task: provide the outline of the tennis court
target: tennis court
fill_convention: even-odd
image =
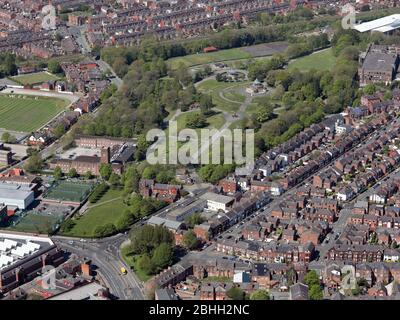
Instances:
[[[45,199],[74,202],[80,203],[89,195],[93,187],[91,184],[79,183],[67,181],[62,181],[58,182],[55,182],[48,190],[44,196]]]

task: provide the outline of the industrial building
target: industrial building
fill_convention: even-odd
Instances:
[[[379,32],[387,34],[391,34],[392,33],[396,30],[400,28],[400,14],[394,14],[389,16],[388,16],[371,21],[355,25],[353,28],[354,29],[362,33],[367,32]]]
[[[22,235],[4,233],[0,233],[0,292],[5,293],[37,277],[42,271],[44,267],[50,265],[55,267],[63,261],[63,254],[52,241],[50,238],[43,236],[37,237]]]
[[[22,210],[24,210],[28,207],[33,203],[35,197],[34,193],[35,185],[33,184],[26,185],[20,184],[9,183],[1,182],[0,185],[0,203],[9,206],[13,206],[17,207]]]

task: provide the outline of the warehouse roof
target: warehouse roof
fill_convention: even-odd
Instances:
[[[371,21],[359,24],[354,26],[353,29],[354,29],[360,32],[376,31],[381,32],[387,32],[395,30],[399,28],[400,28],[400,14],[394,14],[389,16],[388,16]]]
[[[227,204],[233,201],[234,199],[235,198],[231,197],[214,193],[210,192],[208,192],[206,193],[200,197],[202,199],[219,203]]]
[[[30,187],[31,186],[25,185],[14,184],[4,183],[0,183],[0,199],[9,199],[24,200],[32,194],[33,192]]]

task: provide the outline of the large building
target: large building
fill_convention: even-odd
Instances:
[[[62,253],[52,241],[50,238],[42,236],[37,237],[4,233],[0,233],[0,292],[5,293],[37,277],[42,271],[44,266],[58,266],[64,259]]]
[[[4,204],[8,206],[13,206],[17,207],[22,210],[26,209],[34,201],[35,195],[34,191],[36,184],[23,185],[25,184],[10,183],[0,182],[0,203]]]
[[[359,60],[360,66],[358,71],[360,82],[360,86],[364,86],[373,83],[383,83],[387,85],[391,84],[392,81],[395,80],[399,64],[399,58],[400,46],[393,45],[393,46],[376,45],[370,44],[366,52],[362,53]]]
[[[73,167],[77,172],[78,174],[83,175],[89,172],[96,176],[100,175],[100,168],[102,164],[110,164],[110,148],[103,148],[101,151],[101,156],[79,156],[74,159],[56,159],[50,163],[50,168],[55,169],[56,167],[60,167],[63,173],[68,173]],[[111,165],[115,173],[121,174],[122,168],[121,164],[116,163]]]
[[[391,34],[392,33],[396,30],[400,28],[400,14],[395,14],[388,16],[356,25],[352,28],[362,33],[367,32],[379,32],[387,34]]]

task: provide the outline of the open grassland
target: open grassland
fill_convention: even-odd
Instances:
[[[38,129],[44,125],[64,109],[66,108],[69,102],[65,100],[56,98],[39,97],[10,94],[2,94],[0,97],[0,128],[17,131],[26,132],[31,132]]]
[[[123,203],[122,196],[122,191],[120,190],[109,189],[95,205],[90,205],[88,211],[81,217],[74,220],[75,224],[71,230],[64,235],[79,237],[94,237],[96,228],[111,223],[115,225],[118,220],[122,217],[127,206]]]
[[[39,84],[52,80],[57,80],[61,79],[57,76],[50,73],[44,72],[38,72],[36,73],[26,74],[12,77],[11,79],[16,82],[21,84],[22,85],[32,85]]]
[[[291,70],[297,69],[301,71],[308,71],[313,69],[320,70],[331,70],[335,64],[337,58],[333,54],[332,50],[330,48],[328,49],[322,50],[300,58],[294,60],[288,65],[288,69]]]
[[[213,102],[218,109],[224,111],[231,113],[237,112],[241,104],[244,100],[244,96],[240,94],[240,89],[245,88],[248,84],[248,82],[231,83],[227,82],[219,82],[213,79],[205,80],[196,87],[201,93],[211,94]]]

